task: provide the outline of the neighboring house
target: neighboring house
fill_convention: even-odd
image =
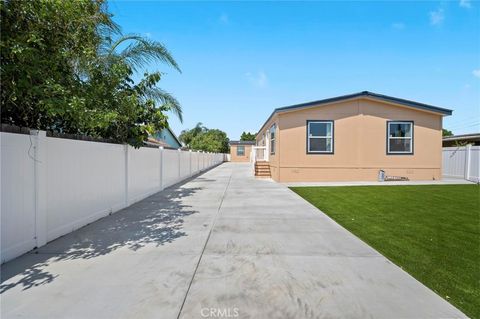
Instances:
[[[257,161],[264,160],[269,163],[271,176],[274,180],[283,182],[334,181],[369,181],[377,179],[379,170],[384,170],[386,175],[406,177],[412,180],[424,180],[441,179],[442,153],[442,117],[453,114],[451,110],[411,101],[364,91],[359,93],[332,98],[275,109],[256,135],[256,145],[265,147],[265,156],[259,159],[258,155],[254,154]],[[257,146],[253,152],[259,151]]]
[[[151,137],[149,138],[149,142],[152,143],[157,144],[164,147],[177,149],[182,148],[182,144],[177,137],[170,128],[167,127],[156,133]]]
[[[230,161],[235,162],[249,162],[252,149],[252,146],[255,145],[255,141],[231,141],[229,142],[230,150]]]
[[[448,147],[463,146],[469,144],[473,145],[474,146],[479,146],[480,144],[480,133],[470,133],[472,134],[455,135],[453,136],[443,137],[443,147]]]

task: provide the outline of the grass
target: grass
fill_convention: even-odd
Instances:
[[[480,318],[480,188],[476,185],[424,185],[422,186],[364,186],[342,187],[295,187],[291,189],[307,200],[364,241],[472,318]]]

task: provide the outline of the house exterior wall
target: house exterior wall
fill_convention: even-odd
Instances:
[[[172,147],[173,148],[181,148],[182,146],[178,141],[176,137],[171,133],[169,129],[165,128],[155,134],[155,138],[162,140]]]
[[[387,175],[404,176],[412,180],[424,180],[441,179],[442,151],[442,115],[364,98],[358,98],[311,108],[276,114],[276,120],[278,129],[277,150],[276,158],[271,157],[275,162],[271,164],[278,172],[271,177],[276,181],[285,182],[332,181],[369,181],[376,180],[380,169],[384,169]],[[307,120],[334,120],[334,154],[307,154]],[[391,120],[414,121],[413,134],[413,155],[387,155],[387,123]]]
[[[270,168],[271,177],[278,182],[280,178],[280,171],[279,162],[281,150],[280,147],[280,140],[279,118],[278,114],[274,114],[271,119],[267,122],[259,133],[257,133],[256,139],[257,145],[265,146],[270,141],[270,137],[269,137],[268,133],[272,125],[276,124],[276,149],[274,154],[268,153]],[[270,148],[268,145],[267,149],[269,150]],[[266,138],[265,135],[268,135]]]
[[[235,162],[249,162],[252,149],[252,145],[241,145],[245,147],[245,149],[244,156],[237,156],[237,146],[239,145],[230,145],[230,161]]]

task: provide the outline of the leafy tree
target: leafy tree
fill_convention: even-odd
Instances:
[[[34,1],[12,0],[0,2],[2,38],[0,43],[1,59],[1,76],[2,88],[1,92],[2,120],[11,124],[42,129],[56,129],[64,122],[80,116],[83,109],[83,100],[78,96],[82,94],[82,82],[75,71],[87,61],[95,59],[97,48],[102,41],[101,30],[118,30],[102,2],[86,0],[72,1],[48,0]]]
[[[209,152],[223,153],[227,153],[229,150],[229,140],[227,137],[226,133],[220,130],[216,129],[212,129],[201,133],[195,136],[190,143],[190,147],[195,150],[201,150]]]
[[[95,93],[90,101],[95,109],[96,122],[90,122],[96,124],[87,130],[89,135],[98,135],[129,143],[134,146],[141,146],[148,136],[168,125],[165,111],[173,111],[182,120],[182,112],[179,102],[172,96],[155,85],[161,80],[161,72],[145,73],[141,81],[134,83],[131,79],[136,69],[153,60],[163,61],[178,70],[178,66],[174,59],[160,43],[143,39],[137,36],[122,36],[114,42],[108,37],[108,49],[102,48],[98,59],[100,62],[87,72],[91,86],[88,91]],[[115,51],[119,44],[128,41],[134,41],[119,53]],[[112,106],[112,101],[118,102]]]
[[[452,136],[454,135],[452,131],[446,129],[442,129],[442,135],[443,137]]]
[[[148,136],[160,130],[168,125],[165,111],[169,110],[166,105],[157,106],[154,100],[145,98],[146,93],[154,87],[159,79],[158,74],[145,74],[144,78],[139,83],[135,84],[128,81],[123,73],[131,74],[130,70],[124,66],[117,66],[113,77],[108,73],[105,75],[100,75],[99,81],[92,79],[90,91],[94,93],[91,99],[89,97],[88,102],[92,104],[95,103],[96,108],[92,110],[91,117],[87,123],[91,125],[84,127],[84,131],[89,135],[106,137],[119,141],[126,142],[136,147],[141,146]],[[114,109],[110,103],[113,99],[116,103]],[[97,82],[104,85],[95,86]],[[104,81],[105,77],[109,78],[109,81]]]
[[[140,146],[149,134],[168,125],[165,111],[172,111],[182,120],[181,107],[175,98],[157,86],[162,76],[161,72],[145,73],[143,78],[136,83],[132,80],[134,73],[154,61],[165,63],[179,71],[178,65],[164,46],[157,42],[148,40],[136,35],[122,36],[118,27],[112,20],[103,0],[78,0],[74,1],[50,0],[25,1],[20,0],[0,1],[2,38],[0,42],[1,62],[1,117],[3,122],[15,125],[67,133],[82,134],[107,138]]]
[[[240,138],[241,141],[255,141],[256,134],[248,132],[243,132]]]
[[[180,133],[179,140],[182,142],[187,146],[190,146],[191,143],[194,138],[198,135],[207,131],[209,130],[204,126],[202,125],[204,124],[200,122],[196,124],[196,125],[193,129],[189,130],[182,130],[181,135]]]

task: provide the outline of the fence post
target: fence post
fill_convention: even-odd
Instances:
[[[178,181],[182,180],[181,179],[181,149],[178,149]]]
[[[470,172],[471,156],[471,150],[472,146],[471,144],[467,144],[465,150],[465,164],[464,175],[465,180],[469,180],[470,176]]]
[[[34,178],[35,212],[35,237],[36,247],[44,246],[47,242],[47,192],[46,194],[47,189],[46,185],[47,179],[47,144],[46,131],[32,130],[30,132],[33,151],[31,156],[34,162]]]
[[[162,146],[159,147],[160,163],[159,162],[160,166],[160,178],[159,187],[161,192],[163,189],[163,180],[164,174],[163,170],[164,164],[164,156],[163,158],[164,151],[164,147]]]
[[[192,150],[189,150],[189,170],[190,174],[189,175],[190,177],[193,176],[192,167]]]
[[[129,147],[126,143],[124,146],[124,154],[125,158],[124,160],[125,166],[124,170],[125,176],[125,183],[124,181],[125,186],[124,199],[124,203],[125,207],[128,207],[129,203],[129,198],[128,200],[129,194],[129,151],[128,149]]]
[[[199,153],[200,155],[199,151],[196,151],[197,155],[197,173],[199,173],[201,171],[200,166],[200,157]]]

